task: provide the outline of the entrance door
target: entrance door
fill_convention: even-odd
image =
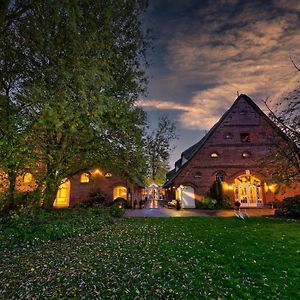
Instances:
[[[258,198],[257,191],[257,187],[253,185],[246,183],[245,183],[237,186],[237,192],[238,199],[241,203],[241,207],[257,207],[257,202]]]
[[[190,186],[184,186],[181,190],[181,200],[182,208],[195,208],[195,199],[194,188]]]
[[[60,208],[65,207],[69,207],[70,191],[70,182],[71,181],[67,180],[63,182],[59,187],[55,201],[53,205],[55,207]]]

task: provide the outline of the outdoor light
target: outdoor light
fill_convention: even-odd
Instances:
[[[231,190],[233,189],[232,185],[228,185],[228,189]]]

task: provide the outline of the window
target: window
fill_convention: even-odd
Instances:
[[[239,116],[246,116],[247,115],[247,111],[243,110],[241,110],[239,114],[241,115]]]
[[[220,155],[216,152],[212,152],[210,155],[211,158],[218,158],[219,156]]]
[[[225,134],[224,137],[226,139],[232,139],[233,138],[233,134],[229,132]]]
[[[246,142],[250,142],[250,134],[248,133],[242,133],[241,132],[240,137],[241,142],[248,143]]]
[[[201,178],[202,177],[202,173],[198,171],[199,172],[195,172],[194,177],[197,178]]]
[[[127,200],[127,188],[123,186],[118,186],[114,188],[113,193],[113,199],[119,198],[119,197]]]
[[[80,183],[89,183],[90,179],[90,174],[88,173],[82,173],[80,177]]]
[[[216,175],[216,181],[220,181],[218,180],[223,181],[224,181],[225,176],[224,172],[217,172]]]
[[[30,173],[25,173],[24,177],[23,178],[23,182],[26,183],[31,183],[32,181],[32,174]]]
[[[247,152],[243,152],[242,155],[243,158],[249,158],[251,155],[251,153],[246,151]]]
[[[112,177],[112,174],[110,173],[105,173],[105,177]]]

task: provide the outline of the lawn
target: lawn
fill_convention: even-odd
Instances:
[[[76,298],[85,299],[198,299],[202,298],[277,299],[299,299],[300,261],[300,222],[275,219],[252,218],[244,220],[233,218],[136,218],[134,219],[123,219],[104,225],[102,229],[64,239],[32,244],[5,247],[0,250],[0,291],[1,299],[43,299],[47,298],[64,299]]]

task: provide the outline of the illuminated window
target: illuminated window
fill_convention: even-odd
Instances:
[[[229,132],[225,134],[224,137],[226,139],[232,139],[233,138],[233,134]]]
[[[123,186],[118,186],[114,188],[113,193],[113,198],[115,199],[119,197],[120,197],[127,200],[127,188]]]
[[[241,132],[240,137],[241,142],[248,143],[246,142],[250,142],[250,134],[248,133],[242,133]]]
[[[106,172],[105,177],[112,177],[112,174],[111,173],[107,173]]]
[[[80,182],[83,183],[89,183],[90,179],[90,175],[87,173],[82,173],[80,177]]]
[[[216,152],[212,152],[210,155],[211,158],[218,158],[219,156],[220,155]]]
[[[28,183],[32,182],[32,174],[30,173],[25,173],[24,178],[23,176],[23,181],[24,183]]]
[[[249,152],[243,152],[242,155],[243,158],[249,158],[251,155],[251,153]]]

